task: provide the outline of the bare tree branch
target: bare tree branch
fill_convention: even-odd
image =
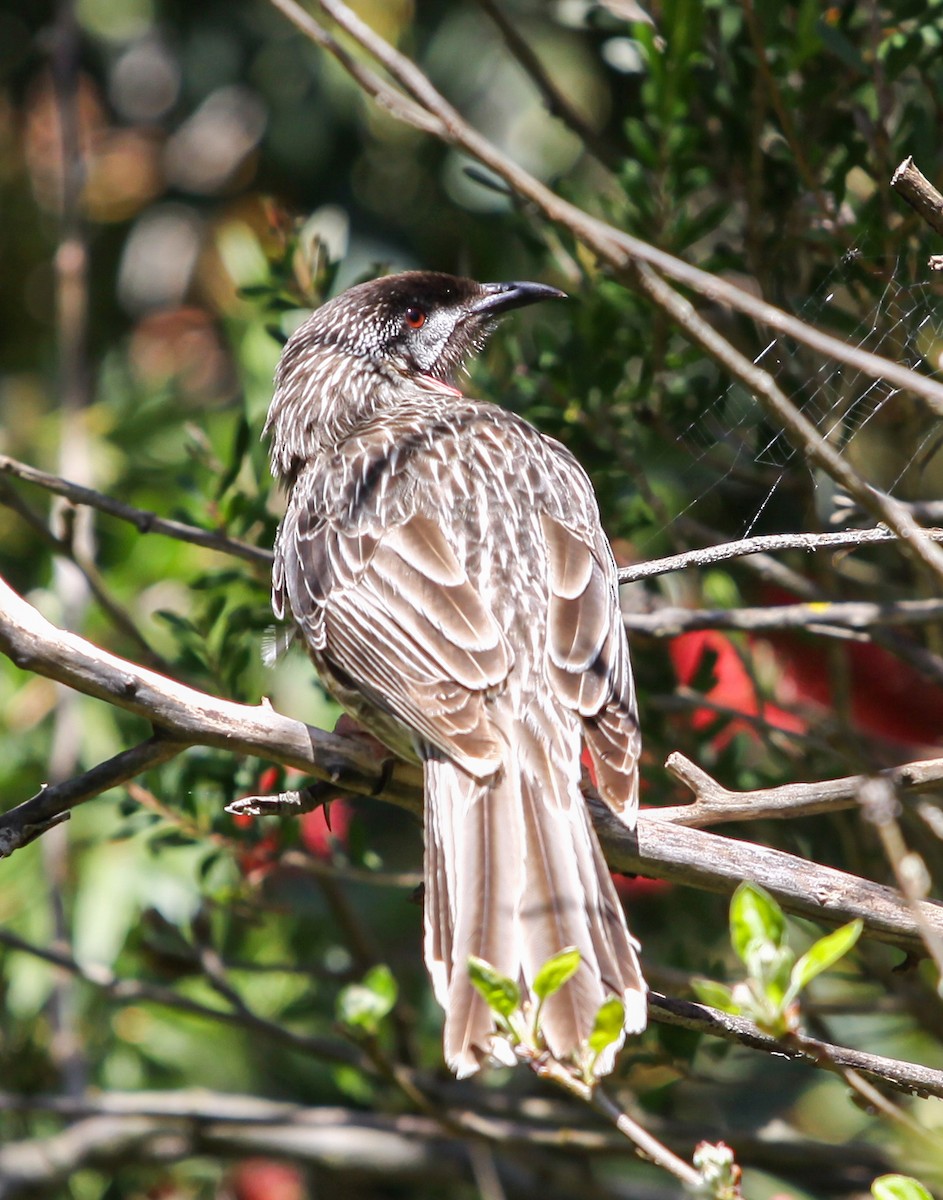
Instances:
[[[650,613],[626,613],[624,619],[626,629],[656,637],[674,637],[685,632],[708,629],[751,631],[802,629],[833,637],[847,637],[857,630],[866,635],[869,630],[876,627],[929,623],[943,618],[943,600],[931,599],[878,603],[866,601],[825,601],[765,607],[714,610],[665,607]]]
[[[836,361],[842,362],[875,379],[883,379],[922,398],[934,412],[943,412],[943,384],[884,358],[848,344],[755,297],[744,290],[593,217],[558,196],[498,150],[462,118],[416,65],[378,35],[340,0],[319,0],[320,6],[418,102],[418,115],[402,107],[403,93],[378,76],[357,79],[367,94],[398,117],[459,147],[493,171],[522,196],[534,203],[551,221],[563,225],[613,267],[624,270],[632,261],[648,264],[715,303],[726,305]],[[326,40],[328,36],[294,0],[270,1],[309,38],[333,54],[345,69],[351,69]]]
[[[171,742],[212,745],[238,753],[256,754],[298,768],[331,783],[343,778],[345,789],[368,796],[382,787],[386,798],[416,810],[420,774],[418,768],[402,763],[377,762],[374,752],[354,739],[339,738],[277,713],[267,702],[256,708],[216,699],[104,651],[74,634],[56,629],[0,579],[0,648],[19,667],[42,674],[79,691],[114,704],[149,721],[159,729],[172,731]],[[11,851],[16,830],[24,823],[32,827],[50,814],[41,794],[0,819],[0,834]]]
[[[71,809],[176,756],[185,748],[185,744],[161,737],[154,737],[113,757],[78,776],[43,787],[37,794],[14,810],[21,815],[14,821],[9,820],[12,814],[0,815],[0,859],[6,857],[67,818]]]
[[[856,1070],[879,1082],[904,1092],[943,1097],[943,1072],[920,1065],[858,1051],[800,1035],[785,1043],[765,1034],[751,1021],[693,1002],[656,994],[650,995],[651,1014],[654,1020],[713,1035],[772,1053],[803,1059],[817,1066],[837,1066]]]
[[[897,534],[885,527],[872,529],[822,533],[801,533],[758,536],[682,552],[661,558],[619,568],[619,583],[626,584],[694,566],[707,566],[738,557],[797,549],[810,552],[854,547],[898,540]],[[943,541],[943,529],[925,529],[925,536],[937,542]]]
[[[132,524],[142,533],[154,532],[211,549],[267,567],[271,566],[273,557],[272,552],[231,537],[174,520],[163,518],[152,512],[130,506],[102,493],[41,470],[4,455],[0,455],[0,473],[9,474],[64,498],[76,505],[88,506],[118,519]]]
[[[130,711],[162,728],[173,743],[211,745],[284,763],[331,782],[339,791],[373,795],[418,813],[421,806],[420,771],[415,765],[387,760],[380,762],[361,740],[330,735],[277,713],[269,705],[255,707],[219,700],[111,655],[73,634],[57,630],[0,579],[0,647],[15,663]],[[592,812],[610,865],[617,871],[653,875],[715,892],[730,893],[745,876],[767,888],[787,910],[832,925],[860,916],[872,936],[921,953],[921,933],[905,901],[890,888],[777,851],[660,820],[654,810],[643,814],[633,835],[613,815],[596,803]],[[0,835],[9,852],[21,843],[24,828],[34,830],[41,794],[0,817]],[[920,912],[932,927],[943,932],[943,907],[924,900]]]
[[[36,945],[6,929],[0,928],[0,943],[18,951],[46,961],[104,993],[111,1001],[120,1004],[148,1003],[185,1012],[227,1025],[243,1028],[312,1057],[339,1064],[363,1066],[363,1060],[356,1050],[338,1038],[315,1037],[297,1033],[281,1023],[267,1020],[252,1012],[240,998],[226,997],[231,1006],[226,1009],[213,1007],[192,999],[168,987],[120,977],[104,965],[80,963],[64,949]]]
[[[891,179],[891,185],[936,233],[943,235],[943,196],[915,165],[912,156],[908,156],[897,167]]]
[[[665,767],[695,793],[694,804],[646,810],[648,817],[655,821],[661,820],[697,828],[732,821],[791,818],[856,807],[861,789],[871,779],[879,779],[902,791],[930,791],[943,785],[943,758],[920,760],[890,768],[873,777],[859,775],[812,783],[794,783],[771,788],[740,792],[728,790],[683,755],[677,752],[668,756]]]

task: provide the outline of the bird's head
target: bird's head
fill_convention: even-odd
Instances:
[[[548,285],[530,282],[484,283],[436,272],[414,271],[376,279],[354,286],[318,309],[299,332],[308,346],[326,345],[357,357],[392,366],[404,375],[450,383],[474,351],[480,349],[498,317],[509,310],[549,298],[562,298],[566,294]]]
[[[296,330],[285,347],[276,377],[276,392],[265,429],[272,435],[273,464],[279,474],[292,476],[300,460],[330,445],[378,408],[396,402],[402,384],[415,384],[426,390],[454,392],[453,381],[470,356],[481,347],[499,317],[509,310],[552,298],[564,298],[566,294],[551,286],[530,282],[482,283],[437,272],[412,271],[357,284],[321,306]]]

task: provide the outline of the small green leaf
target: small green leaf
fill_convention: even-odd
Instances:
[[[875,1200],[932,1200],[931,1194],[926,1187],[917,1180],[908,1176],[897,1174],[888,1174],[876,1178],[871,1185],[871,1193]]]
[[[468,972],[472,983],[483,997],[491,1010],[502,1017],[507,1018],[520,1007],[521,1000],[519,987],[513,980],[500,974],[491,964],[475,956],[468,956]]]
[[[378,1001],[386,1005],[383,1015],[387,1015],[395,1005],[398,995],[398,987],[395,979],[389,967],[385,964],[381,963],[372,968],[364,977],[363,986],[367,988],[377,997]]]
[[[717,982],[705,979],[694,979],[691,984],[699,1001],[721,1011],[737,1015],[741,1013],[741,1007],[733,998],[732,990],[727,986]]]
[[[832,966],[851,950],[860,937],[863,927],[863,921],[859,918],[843,926],[818,940],[799,958],[792,970],[789,992],[790,998],[794,998],[811,980]]]
[[[550,958],[542,965],[533,981],[533,993],[541,1001],[554,994],[576,973],[581,961],[580,951],[574,946],[565,948]]]
[[[383,1018],[387,1016],[395,1004],[397,996],[397,985],[388,967],[382,964],[371,969],[361,983],[348,985],[339,993],[336,1010],[338,1020],[344,1025],[371,1033],[376,1033]]]
[[[776,946],[770,942],[754,942],[747,948],[745,961],[750,979],[755,981],[769,1001],[774,1007],[779,1008],[785,1003],[785,997],[790,984],[791,974],[795,960],[795,953],[787,946]]]
[[[730,908],[730,931],[733,948],[742,961],[746,963],[752,947],[765,944],[778,948],[782,945],[785,934],[785,922],[781,908],[765,890],[747,881],[739,885],[732,898]]]
[[[621,1037],[625,1018],[624,1004],[618,997],[610,996],[600,1007],[596,1016],[593,1029],[589,1036],[588,1043],[590,1050],[597,1056]]]

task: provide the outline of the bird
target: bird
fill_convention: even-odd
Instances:
[[[466,367],[505,313],[536,302],[567,297],[559,289],[536,282],[483,282],[421,269],[360,282],[325,302],[294,331],[282,350],[266,425],[273,475],[288,489],[285,512],[276,537],[271,601],[277,618],[293,622],[325,687],[348,713],[395,754],[422,764],[424,793],[424,956],[436,998],[444,1010],[444,1060],[460,1079],[486,1064],[520,1061],[519,1046],[470,979],[469,961],[481,960],[519,989],[521,1014],[539,1016],[538,1051],[595,1079],[610,1072],[625,1035],[645,1028],[647,991],[633,938],[588,815],[581,784],[585,748],[600,798],[628,828],[634,827],[638,804],[639,720],[614,562],[589,478],[569,450],[506,408],[465,395],[460,385]],[[580,952],[576,972],[558,991],[539,1003],[533,981],[549,958],[574,946]],[[600,1007],[614,995],[623,1007],[622,1030],[602,1052],[587,1049]]]

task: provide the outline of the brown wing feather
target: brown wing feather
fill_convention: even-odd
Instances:
[[[637,764],[640,748],[637,712],[627,643],[619,609],[615,567],[608,547],[600,537],[591,539],[544,512],[540,518],[547,548],[549,583],[548,674],[558,698],[582,717],[585,741],[595,767],[597,783],[603,799],[628,824],[634,824],[638,801]]]
[[[308,645],[322,655],[331,669],[351,676],[361,694],[480,777],[492,773],[500,763],[500,749],[485,711],[484,694],[503,685],[510,668],[510,652],[505,639],[440,529],[430,520],[418,514],[377,533],[355,526],[352,530],[319,516],[296,488],[294,508],[286,518],[279,541],[276,578]]]

